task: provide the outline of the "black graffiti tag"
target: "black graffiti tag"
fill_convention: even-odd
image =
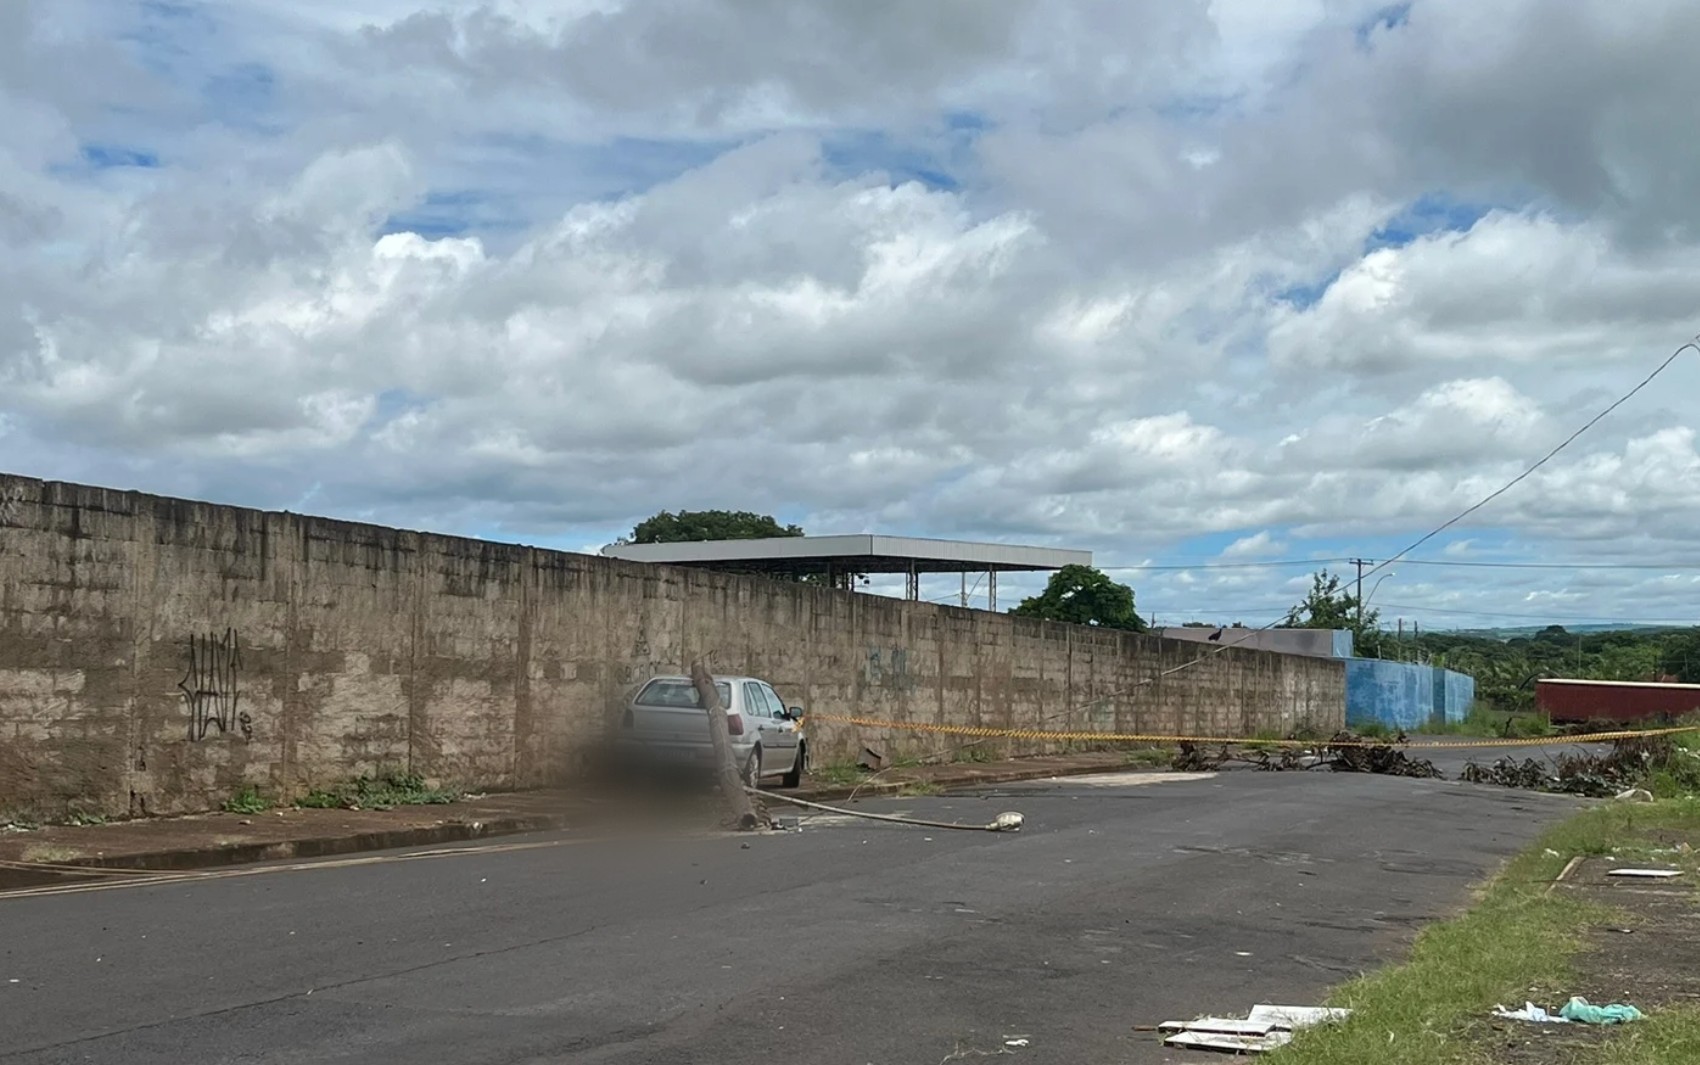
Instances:
[[[212,634],[190,636],[188,670],[179,686],[190,714],[189,738],[193,743],[203,740],[211,728],[216,727],[222,736],[238,729],[245,740],[252,739],[252,721],[248,714],[240,710],[238,681],[241,664],[239,640],[233,629],[227,629],[222,638]]]

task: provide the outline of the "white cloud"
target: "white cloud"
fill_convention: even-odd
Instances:
[[[1385,553],[1504,484],[1687,336],[1700,268],[1700,157],[1683,133],[1697,74],[1670,59],[1700,22],[1690,4],[1578,5],[1572,20],[1538,19],[1529,4],[1420,0],[1393,26],[1376,5],[1345,1],[803,6],[774,3],[519,3],[446,8],[409,0],[130,8],[69,1],[6,5],[0,25],[0,417],[5,469],[424,525],[589,543],[663,507],[731,505],[778,511],[818,528],[1052,539],[1097,548],[1101,560]],[[1458,531],[1473,557],[1680,559],[1700,511],[1695,359]],[[1139,578],[1142,605],[1281,607],[1303,576],[1240,568]],[[1566,574],[1435,570],[1388,584],[1458,609],[1559,586]],[[1585,584],[1589,610],[1677,609],[1676,591],[1653,583]]]
[[[1268,530],[1264,530],[1250,536],[1239,538],[1227,546],[1221,553],[1224,558],[1238,559],[1259,558],[1281,554],[1287,550],[1287,544],[1275,536]]]

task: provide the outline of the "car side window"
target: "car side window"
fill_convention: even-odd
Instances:
[[[761,687],[768,701],[772,716],[779,718],[784,718],[786,711],[786,706],[771,686],[764,683]]]
[[[759,685],[753,682],[747,682],[744,686],[745,704],[745,712],[753,716],[770,716],[766,705],[766,701]]]

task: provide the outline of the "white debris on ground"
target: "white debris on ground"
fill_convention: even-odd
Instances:
[[[1351,1010],[1336,1008],[1258,1004],[1243,1018],[1201,1017],[1191,1021],[1170,1021],[1157,1026],[1159,1031],[1170,1033],[1164,1039],[1164,1045],[1241,1054],[1272,1051],[1290,1042],[1295,1031],[1319,1024],[1337,1022],[1349,1016]]]

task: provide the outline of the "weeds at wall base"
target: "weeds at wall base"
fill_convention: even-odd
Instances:
[[[297,807],[315,809],[383,809],[399,806],[448,804],[463,797],[459,790],[429,787],[421,774],[397,772],[379,776],[365,777],[327,789],[315,789],[294,802]]]

